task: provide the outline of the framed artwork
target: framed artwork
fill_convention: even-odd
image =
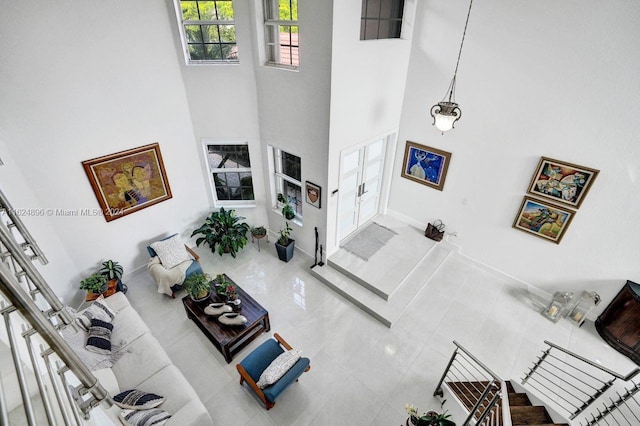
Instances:
[[[559,244],[574,216],[576,212],[557,205],[525,196],[512,227]]]
[[[451,153],[434,148],[407,141],[405,150],[403,167],[401,175],[406,178],[441,191],[442,192],[451,156]]]
[[[579,208],[597,175],[600,171],[594,169],[565,162],[545,157],[541,157],[528,189],[529,194],[549,199],[572,207]]]
[[[314,206],[314,207],[321,208],[321,187],[309,181],[305,181],[305,196],[306,202]]]
[[[171,198],[172,196],[158,143],[152,144],[81,162],[84,168],[107,222],[111,221]]]

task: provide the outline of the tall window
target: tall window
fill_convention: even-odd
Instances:
[[[233,8],[232,0],[215,0],[211,1],[193,0],[174,0],[179,16],[183,45],[188,63],[206,63],[237,62],[238,59]]]
[[[400,38],[404,6],[404,0],[362,0],[361,26],[360,37],[361,40],[379,39],[396,38]]]
[[[300,157],[288,153],[278,148],[273,148],[274,167],[275,175],[275,184],[277,193],[283,194],[296,213],[297,217],[302,217],[302,194],[301,171],[301,161]]]
[[[299,37],[298,14],[298,0],[264,0],[265,30],[266,51],[267,63],[270,64],[299,68]]]
[[[248,146],[246,141],[228,142],[229,141],[219,142],[205,139],[203,142],[214,194],[216,206],[249,204],[254,206],[254,192],[252,182],[252,177]]]

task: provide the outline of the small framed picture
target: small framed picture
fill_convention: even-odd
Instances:
[[[579,208],[591,186],[598,174],[599,170],[594,169],[569,163],[545,157],[541,157],[528,189],[528,193],[532,195],[549,199],[575,208]]]
[[[576,212],[550,203],[525,196],[515,220],[513,224],[513,227],[522,231],[559,244],[574,216]]]
[[[451,156],[451,153],[434,148],[407,141],[405,150],[403,168],[401,176],[406,178],[441,191],[442,192]]]
[[[305,196],[306,202],[317,208],[321,208],[321,187],[309,181],[305,181]]]

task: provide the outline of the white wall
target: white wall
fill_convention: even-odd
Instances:
[[[586,289],[600,292],[605,306],[628,279],[640,280],[639,220],[640,130],[638,95],[640,91],[640,50],[636,47],[640,34],[640,3],[629,0],[612,3],[573,0],[564,2],[487,0],[473,5],[458,76],[457,100],[464,112],[455,129],[442,136],[431,125],[428,109],[442,98],[452,76],[468,6],[466,1],[447,2],[428,0],[420,1],[402,116],[390,207],[424,224],[440,217],[449,229],[460,234],[455,241],[467,255],[549,292],[564,288],[576,292]],[[559,246],[511,228],[537,163],[542,155],[602,170]],[[452,159],[443,193],[400,177],[405,140],[410,140],[452,152]]]
[[[339,164],[341,151],[393,130],[399,125],[410,53],[416,3],[415,0],[406,0],[402,34],[401,39],[360,40],[360,25],[362,2],[357,0],[335,1],[333,13],[333,39],[331,81],[330,148],[328,160],[329,177],[327,190],[328,210],[327,230],[336,228],[337,202],[338,196],[330,197],[331,192],[339,187]],[[327,247],[331,252],[337,245],[335,232],[331,232],[327,237]]]
[[[159,141],[173,195],[172,199],[108,223],[101,217],[75,217],[53,216],[24,219],[51,259],[68,258],[62,271],[58,266],[45,266],[56,271],[47,278],[56,292],[67,299],[80,296],[78,281],[95,269],[101,261],[110,258],[121,262],[126,272],[147,262],[144,246],[158,236],[190,229],[208,209],[206,183],[201,172],[199,147],[195,142],[179,66],[179,57],[171,36],[171,27],[175,26],[168,3],[147,0],[132,2],[128,1],[90,2],[66,0],[55,1],[4,2],[0,19],[0,133],[3,143],[1,157],[12,158],[7,170],[19,170],[21,174],[0,172],[0,184],[14,206],[63,209],[99,208],[98,203],[81,164],[84,160]],[[23,194],[14,190],[23,186],[28,187]],[[26,186],[17,180],[26,179]]]
[[[303,201],[303,226],[292,223],[292,236],[296,241],[296,248],[313,256],[315,245],[314,227],[318,226],[320,234],[325,230],[327,190],[327,160],[329,141],[329,111],[331,64],[331,45],[332,12],[331,2],[303,1],[299,3],[298,17],[299,21],[300,65],[298,72],[263,65],[261,60],[257,59],[256,70],[260,132],[263,145],[264,181],[269,182],[267,163],[267,145],[273,145],[301,158],[303,187],[306,179],[322,187],[322,208],[318,209]],[[284,226],[284,220],[279,211],[275,211],[268,205],[268,228],[276,232]],[[262,22],[262,2],[257,0],[254,4],[257,22]],[[259,50],[263,46],[256,46],[256,57],[261,57]],[[258,41],[263,38],[258,34]]]

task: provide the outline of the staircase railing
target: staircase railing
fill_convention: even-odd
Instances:
[[[505,382],[456,341],[453,341],[456,347],[434,392],[434,396],[443,396],[443,386],[447,386],[463,406],[468,415],[462,426],[477,425],[489,426],[510,425],[510,418],[507,393],[503,391]]]
[[[584,420],[579,423],[583,426],[604,425],[610,425],[614,424],[623,425],[640,425],[640,383],[632,382],[624,387],[624,392],[615,391],[616,398],[609,397],[609,402],[603,402],[596,407],[595,412],[590,413]]]
[[[595,401],[609,395],[608,390],[612,388],[616,380],[628,382],[640,373],[640,368],[635,369],[625,376],[604,367],[579,355],[545,340],[546,348],[522,380],[523,385],[527,384],[544,396],[551,399],[556,406],[567,414],[571,420],[584,413]],[[602,419],[615,410],[619,410],[630,399],[638,403],[635,397],[638,391],[636,383],[625,401],[625,395],[619,395],[618,400],[611,399],[611,403],[604,405],[606,412],[592,417]],[[640,423],[628,423],[632,425]]]
[[[111,400],[107,392],[61,336],[59,331],[64,327],[73,326],[73,317],[58,298],[32,263],[35,258],[44,263],[48,261],[4,195],[0,191],[0,312],[5,324],[7,342],[11,354],[15,376],[27,425],[46,424],[80,425],[84,423],[82,417],[88,418],[90,411],[103,401],[110,405]],[[7,403],[7,396],[16,395],[15,384],[0,382],[0,424],[10,424],[10,408]],[[34,377],[38,389],[30,389],[34,383],[28,379]],[[44,419],[38,416],[43,413]],[[17,237],[12,231],[17,231]]]

